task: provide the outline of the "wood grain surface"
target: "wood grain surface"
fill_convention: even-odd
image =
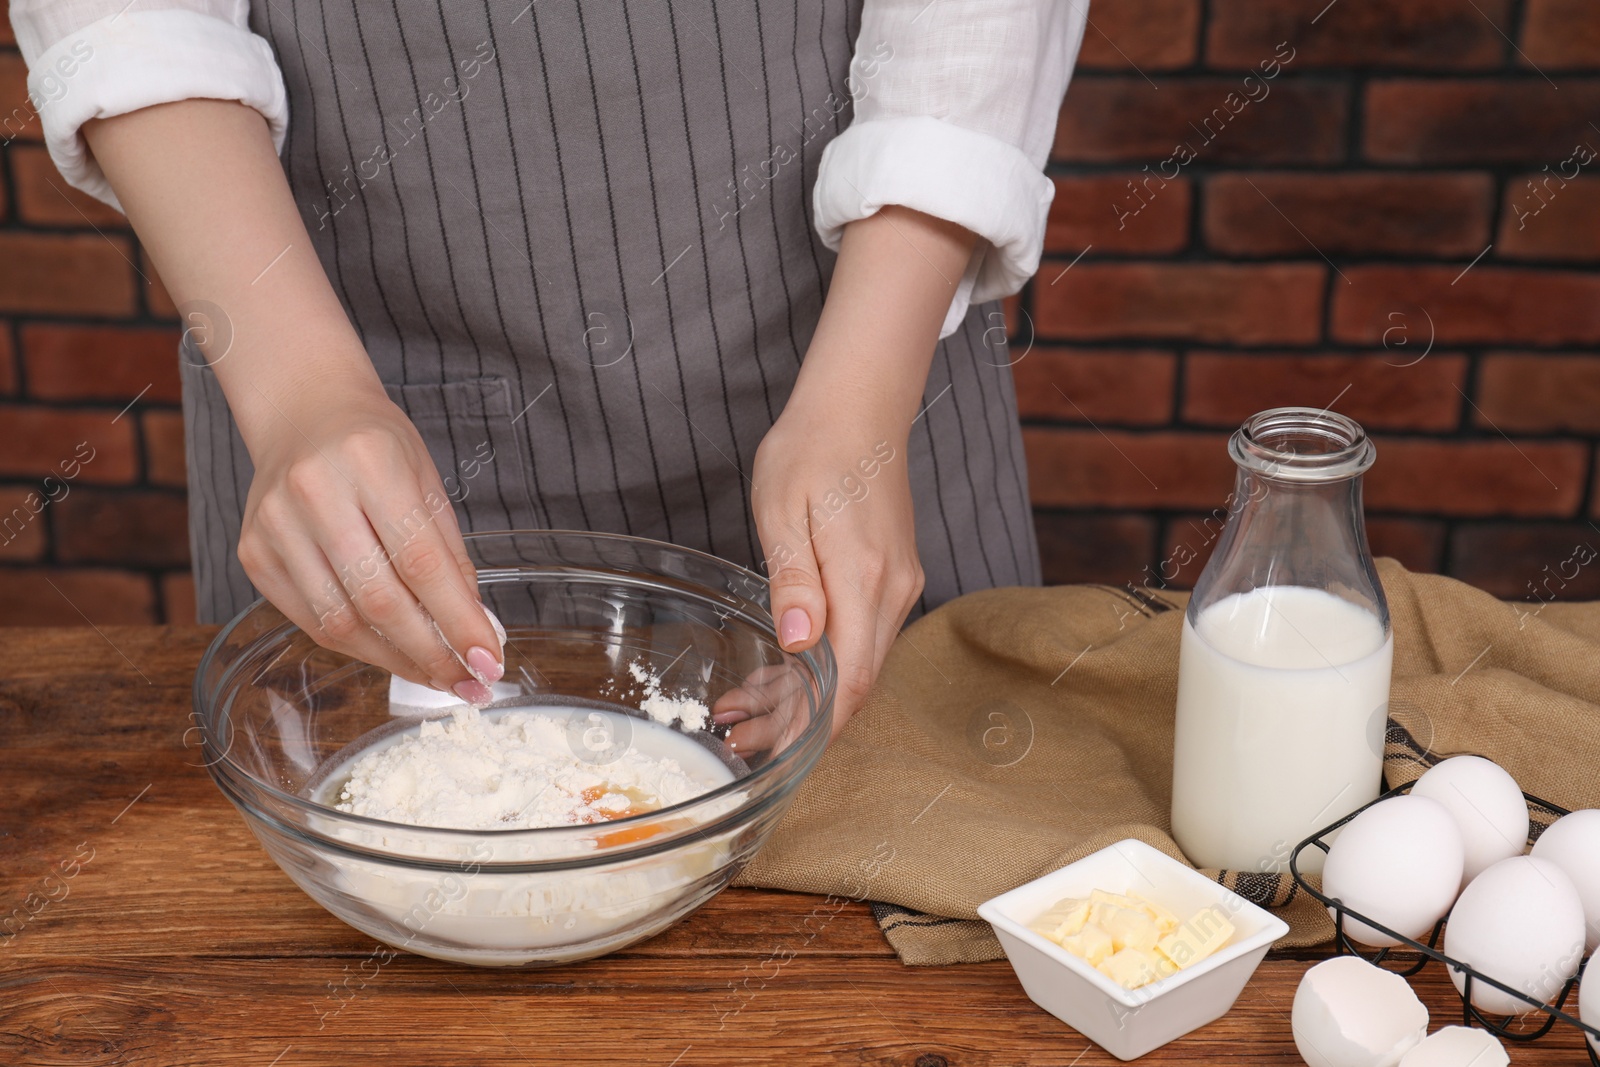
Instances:
[[[907,1067],[1112,1064],[1116,1061],[1027,1000],[1006,963],[911,969],[897,962],[862,904],[845,907],[808,942],[800,924],[819,909],[820,897],[731,889],[669,932],[611,958],[551,970],[478,970],[403,954],[385,961],[374,942],[318,908],[276,869],[204,770],[188,729],[192,673],[214,629],[198,627],[0,630],[0,919],[10,914],[13,936],[0,935],[0,1065],[235,1065],[456,1064],[869,1064]],[[1269,956],[1228,1016],[1140,1060],[1148,1064],[1298,1064],[1287,1017],[1299,977],[1320,952]],[[1564,1032],[1512,1050],[1515,1065],[1585,1063],[1577,1034]],[[1442,970],[1434,965],[1413,981],[1438,1025],[1459,1021],[1459,1002]]]

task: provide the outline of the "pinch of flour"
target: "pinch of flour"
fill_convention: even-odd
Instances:
[[[674,722],[680,722],[687,733],[702,730],[706,727],[710,715],[709,708],[702,702],[688,695],[670,696],[663,692],[659,676],[650,672],[640,660],[633,660],[628,666],[629,676],[643,687],[643,695],[639,708],[654,721],[669,726]]]

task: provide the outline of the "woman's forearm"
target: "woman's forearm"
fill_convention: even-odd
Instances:
[[[817,404],[841,417],[860,417],[905,432],[919,409],[939,331],[977,239],[966,229],[907,208],[890,206],[845,228],[833,277],[817,329],[796,384],[792,403]]]
[[[309,385],[336,380],[378,383],[370,363],[323,271],[294,202],[264,119],[254,109],[235,102],[195,99],[155,106],[86,124],[82,131],[177,305],[182,309],[202,301],[220,310],[224,322],[211,322],[214,310],[199,311],[186,323],[216,371],[247,444],[259,441]]]
[[[504,671],[498,636],[477,596],[475,573],[440,478],[421,435],[387,396],[312,247],[261,115],[240,103],[195,99],[147,108],[83,127],[90,146],[180,308],[202,301],[215,306],[188,322],[220,382],[256,467],[241,520],[238,557],[252,585],[319,643],[479,703]]]
[[[939,333],[974,247],[975,236],[965,229],[906,208],[890,207],[845,225],[823,312],[785,409],[758,449],[752,472],[751,502],[771,584],[772,610],[784,648],[799,652],[827,634],[836,658],[840,680],[834,709],[836,729],[862,704],[896,634],[923,589],[908,465],[903,458],[912,423],[920,409]],[[720,722],[734,723],[733,744],[760,744],[764,726],[759,717],[745,724],[734,713]],[[848,493],[849,508],[842,507],[841,489]]]

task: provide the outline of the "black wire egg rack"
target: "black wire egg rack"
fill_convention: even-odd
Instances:
[[[1567,980],[1552,1003],[1541,1002],[1447,955],[1438,946],[1447,919],[1438,920],[1425,942],[1406,937],[1334,899],[1309,883],[1299,868],[1299,857],[1306,848],[1316,847],[1326,854],[1330,848],[1328,837],[1367,808],[1410,791],[1411,782],[1392,789],[1301,842],[1291,852],[1289,866],[1297,886],[1334,912],[1337,953],[1357,956],[1403,977],[1414,975],[1434,960],[1464,977],[1460,992],[1464,1025],[1477,1025],[1501,1039],[1523,1043],[1541,1038],[1559,1024],[1569,1024],[1587,1037],[1584,1045],[1592,1065],[1600,1067],[1600,1027],[1586,1024],[1564,1007],[1577,988],[1587,962],[1582,960],[1576,973]],[[1471,1002],[1473,989],[1479,982],[1527,1004],[1528,1012],[1508,1017],[1489,1016]],[[1523,793],[1530,809],[1533,840],[1552,822],[1569,811],[1533,795]],[[1345,932],[1345,916],[1399,942],[1394,946],[1375,950],[1357,944]],[[1544,1016],[1535,1026],[1527,1021],[1534,1013]]]

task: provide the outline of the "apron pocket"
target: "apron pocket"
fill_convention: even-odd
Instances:
[[[385,384],[386,392],[415,425],[430,452],[464,531],[540,527],[527,476],[525,458],[527,447],[523,429],[515,423],[510,383],[504,378],[490,377],[435,384]]]

